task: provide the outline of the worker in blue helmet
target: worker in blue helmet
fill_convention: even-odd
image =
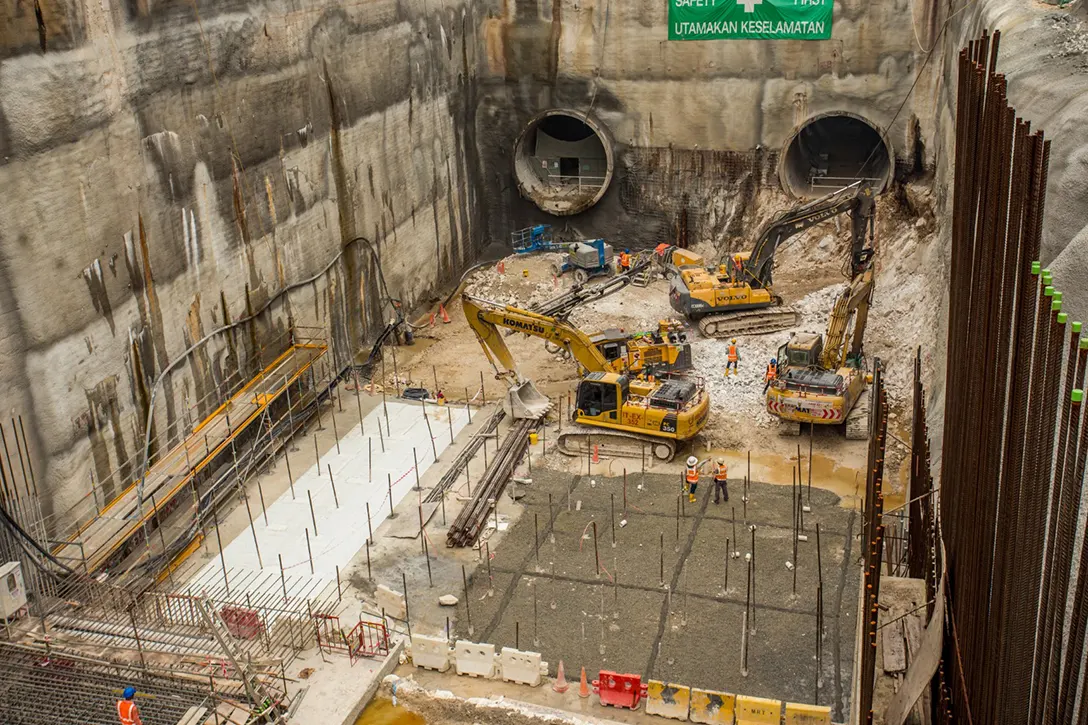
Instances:
[[[136,688],[129,686],[123,690],[123,699],[117,701],[117,711],[121,725],[142,725],[142,721],[140,717],[138,709],[134,700],[136,693]]]
[[[766,393],[770,386],[777,377],[777,362],[776,358],[771,358],[765,374],[765,386],[763,392]]]

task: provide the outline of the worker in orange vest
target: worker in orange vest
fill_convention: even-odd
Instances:
[[[737,342],[736,338],[732,338],[727,353],[727,363],[725,371],[725,375],[727,378],[730,374],[730,368],[735,376],[737,373],[737,368],[739,357],[737,349]]]
[[[134,699],[136,692],[134,687],[129,686],[124,689],[123,694],[123,699],[117,701],[117,711],[121,725],[143,725]]]
[[[765,386],[763,390],[765,395],[772,382],[777,378],[777,360],[773,357],[769,363],[765,375]]]
[[[718,505],[720,496],[724,494],[724,499],[727,503],[729,500],[727,485],[728,481],[728,469],[724,458],[718,457],[714,472],[714,480],[715,486],[714,499],[714,503]]]
[[[696,502],[696,492],[699,480],[700,469],[709,459],[700,462],[695,455],[688,457],[686,464],[685,476],[684,480],[687,488],[689,502]]]
[[[630,257],[629,250],[625,250],[619,254],[619,262],[620,272],[623,273],[630,271],[631,258]]]
[[[733,257],[734,275],[734,282],[739,283],[743,281],[743,261],[740,255],[736,255]]]

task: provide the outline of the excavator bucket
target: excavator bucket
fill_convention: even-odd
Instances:
[[[516,384],[509,389],[504,404],[504,411],[513,419],[541,419],[548,411],[551,404],[548,398],[538,391],[530,380],[522,383]]]

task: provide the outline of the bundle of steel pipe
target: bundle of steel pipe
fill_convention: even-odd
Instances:
[[[460,547],[471,546],[478,537],[492,508],[497,505],[499,499],[517,464],[526,453],[529,443],[529,434],[540,422],[536,420],[525,419],[517,421],[510,430],[479,481],[470,501],[465,505],[449,530],[447,536],[447,546]]]
[[[473,459],[488,436],[494,433],[505,416],[505,412],[501,408],[497,408],[481,431],[469,441],[457,456],[454,462],[436,485],[427,495],[424,500],[430,503],[438,502],[452,486],[468,464]]]
[[[864,617],[861,647],[861,701],[859,711],[865,723],[873,723],[873,699],[875,682],[880,584],[884,547],[883,500],[883,484],[888,415],[887,396],[883,381],[883,371],[877,358],[870,394],[870,434],[864,507],[863,540],[864,569],[863,608],[859,616]]]

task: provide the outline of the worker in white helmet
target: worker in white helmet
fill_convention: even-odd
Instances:
[[[701,467],[707,463],[709,459],[700,462],[696,456],[692,455],[686,460],[686,468],[684,481],[686,485],[689,501],[693,503],[696,501],[696,491],[698,486],[700,471]]]

